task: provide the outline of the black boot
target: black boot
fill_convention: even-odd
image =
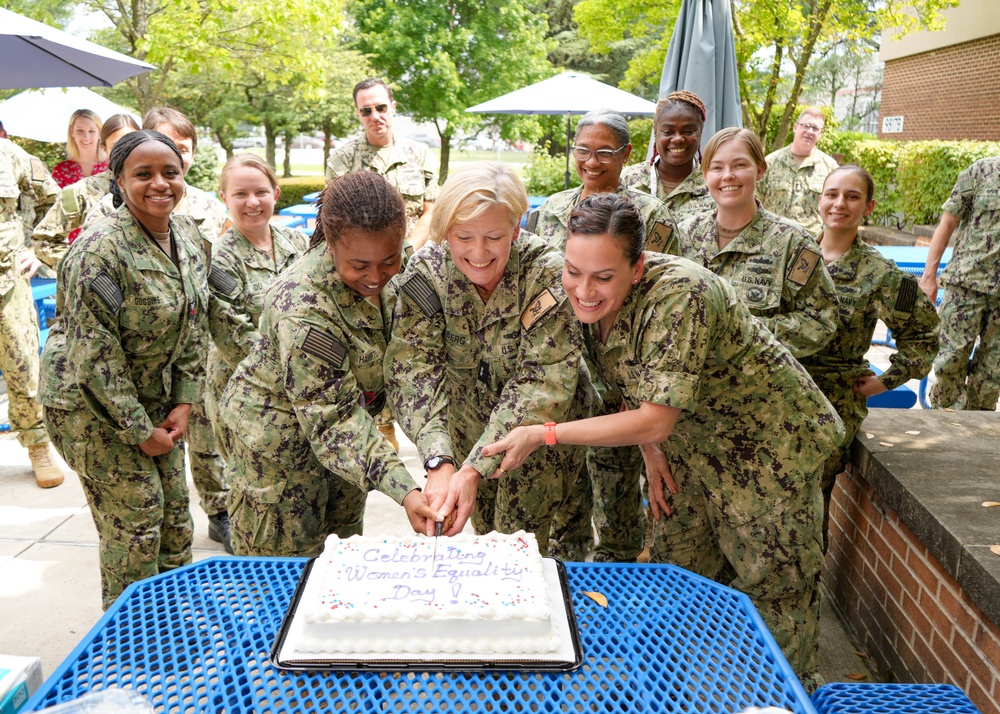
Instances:
[[[233,554],[230,538],[230,523],[228,513],[224,511],[207,517],[209,523],[208,532],[209,538],[214,541],[221,543],[228,554]]]

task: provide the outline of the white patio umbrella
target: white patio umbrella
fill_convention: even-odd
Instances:
[[[49,88],[22,92],[0,103],[0,120],[9,134],[43,142],[65,142],[70,119],[74,111],[81,109],[93,110],[103,121],[114,114],[123,113],[129,114],[141,125],[138,115],[134,110],[122,107],[94,92],[84,88],[57,89]]]
[[[156,69],[150,65],[5,9],[0,9],[0,89],[84,86],[111,86],[129,77]]]
[[[569,147],[572,140],[571,114],[584,114],[594,109],[609,108],[627,115],[640,116],[653,116],[656,107],[654,103],[593,79],[586,75],[573,72],[566,72],[471,107],[465,111],[473,113],[567,115],[567,154],[565,180],[567,189],[570,181],[569,162]]]

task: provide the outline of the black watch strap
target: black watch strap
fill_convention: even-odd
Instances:
[[[424,463],[424,470],[427,471],[434,470],[444,464],[456,465],[455,461],[452,457],[445,455],[438,455],[427,458]]]

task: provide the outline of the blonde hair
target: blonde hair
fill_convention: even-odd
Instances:
[[[527,193],[521,180],[508,165],[495,162],[480,162],[462,167],[450,173],[440,190],[431,219],[430,232],[432,240],[440,243],[454,224],[473,220],[494,206],[503,206],[512,225],[517,226],[528,207]]]
[[[228,186],[229,175],[232,169],[239,167],[248,167],[256,169],[263,173],[273,189],[277,190],[279,187],[277,177],[275,171],[267,161],[257,155],[250,153],[243,153],[235,155],[228,160],[221,170],[219,178],[219,189],[221,194],[226,193]]]
[[[78,109],[72,115],[68,127],[67,134],[66,153],[69,160],[78,161],[80,154],[74,135],[73,136],[75,122],[81,118],[88,119],[96,124],[99,137],[103,127],[102,121],[96,113],[88,109]],[[97,143],[97,160],[99,161],[107,158],[101,143]]]
[[[715,154],[721,145],[731,140],[737,140],[745,145],[758,169],[767,168],[765,149],[759,137],[749,129],[736,127],[727,127],[722,129],[710,138],[704,149],[702,164],[706,169],[710,166]]]

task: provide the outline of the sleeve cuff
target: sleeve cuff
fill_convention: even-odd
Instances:
[[[201,398],[201,387],[198,382],[190,381],[178,381],[173,386],[172,393],[173,403],[178,404],[194,404]]]
[[[147,439],[153,434],[154,426],[148,416],[143,413],[143,417],[132,424],[129,428],[119,430],[115,433],[126,444],[136,445],[141,443]]]
[[[453,447],[450,437],[446,432],[436,431],[419,435],[417,441],[418,454],[420,459],[421,469],[426,460],[432,456],[445,455],[451,456],[457,459],[458,457]]]
[[[891,367],[878,377],[890,392],[894,389],[908,381],[907,375],[892,367]]]
[[[405,498],[410,492],[419,488],[404,466],[400,466],[397,468],[393,468],[386,476],[383,480],[379,491],[385,495],[393,499],[397,504],[402,505]]]

